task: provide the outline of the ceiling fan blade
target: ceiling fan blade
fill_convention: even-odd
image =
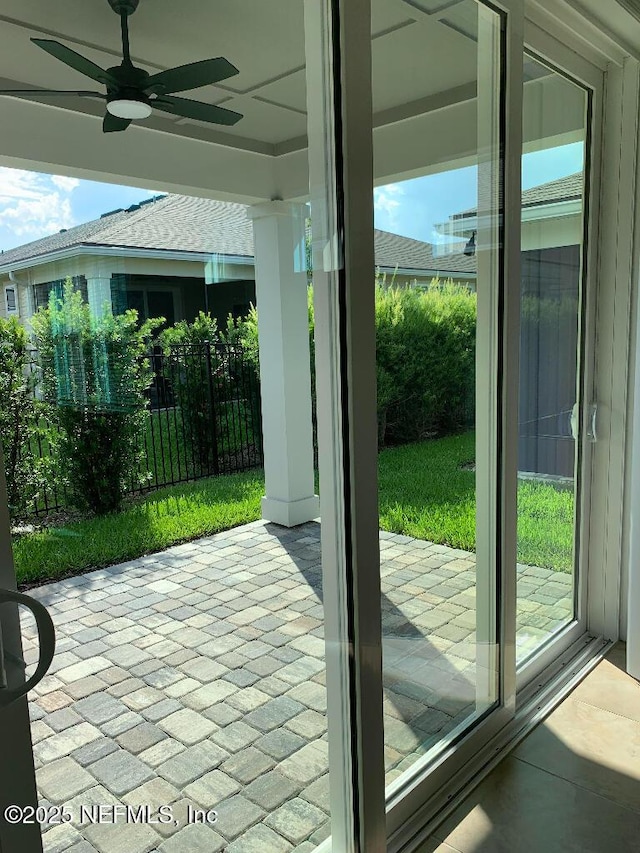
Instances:
[[[242,114],[214,105],[188,99],[162,96],[150,101],[153,107],[176,115],[201,121],[225,125],[234,125],[242,118]]]
[[[131,123],[131,119],[125,119],[115,116],[108,112],[105,115],[103,123],[103,132],[105,133],[125,131]]]
[[[154,74],[146,82],[145,91],[152,91],[160,93],[169,93],[185,91],[216,83],[239,73],[237,69],[223,57],[195,62]]]
[[[48,90],[28,89],[26,90],[0,90],[0,95],[12,95],[18,97],[25,97],[32,96],[37,97],[50,95],[55,96],[93,97],[105,100],[107,95],[101,93],[95,92],[77,90]]]
[[[30,40],[39,47],[51,55],[75,70],[103,84],[117,87],[118,83],[116,79],[107,71],[102,69],[97,65],[66,46],[56,41],[36,38]]]

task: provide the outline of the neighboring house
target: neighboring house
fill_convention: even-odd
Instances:
[[[46,305],[52,288],[58,288],[70,276],[89,304],[99,311],[107,304],[117,311],[130,307],[136,308],[142,317],[164,316],[170,324],[181,319],[193,319],[199,310],[209,309],[220,318],[244,313],[255,298],[252,230],[243,205],[217,202],[176,195],[154,197],[127,209],[110,212],[97,219],[0,254],[0,281],[4,290],[3,313],[15,313],[26,320],[39,308]]]
[[[244,205],[178,195],[156,196],[129,208],[106,213],[100,218],[0,254],[0,286],[3,292],[0,314],[20,316],[24,321],[48,302],[49,294],[69,277],[96,311],[103,311],[105,303],[117,311],[135,307],[141,317],[164,316],[169,324],[182,319],[192,320],[200,310],[208,310],[224,323],[228,315],[243,316],[255,300],[255,286],[253,230]],[[435,276],[468,283],[475,280],[475,260],[460,253],[436,259],[429,244],[379,230],[375,232],[377,268],[396,284],[429,283]]]
[[[575,444],[572,432],[572,415],[577,393],[576,354],[578,347],[579,292],[583,217],[583,173],[580,172],[522,191],[521,322],[519,421],[520,425],[519,468],[523,471],[572,478],[575,464]],[[437,226],[437,230],[451,239],[468,241],[483,225],[476,208],[452,215],[448,222]],[[547,372],[550,381],[538,381]],[[553,365],[553,371],[545,370],[547,365]]]
[[[582,237],[583,184],[584,175],[581,171],[522,191],[522,251],[580,244]],[[449,238],[458,241],[468,241],[483,223],[479,221],[477,207],[451,215],[447,222],[436,225],[436,231]]]
[[[435,247],[431,244],[377,229],[374,231],[376,265],[379,271],[386,274],[387,283],[393,282],[399,285],[427,284],[435,278],[448,279],[475,289],[476,273],[476,262],[474,256],[466,256],[463,252],[465,244],[461,242],[456,243],[456,252],[442,256],[437,256]]]

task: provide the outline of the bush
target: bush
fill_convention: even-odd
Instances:
[[[148,476],[140,473],[144,445],[141,438],[148,416],[145,393],[151,382],[151,366],[145,357],[154,330],[162,323],[163,319],[149,320],[139,326],[137,312],[132,310],[116,316],[107,311],[101,316],[93,316],[90,307],[74,289],[71,280],[66,280],[62,297],[51,294],[48,308],[37,311],[32,323],[41,363],[45,399],[52,404],[61,433],[58,462],[69,497],[77,508],[101,514],[117,510],[125,493],[136,483],[141,484]]]
[[[232,346],[239,346],[241,350],[242,366],[238,365],[231,370],[232,375],[242,374],[252,392],[247,400],[252,432],[256,446],[262,451],[263,440],[262,431],[262,416],[260,386],[260,373],[257,315],[256,307],[252,305],[246,317],[235,319],[229,316],[226,329],[220,336],[223,341]]]
[[[39,490],[44,486],[47,473],[46,461],[33,451],[39,440],[46,440],[46,426],[41,421],[41,405],[36,401],[34,392],[37,375],[33,368],[27,333],[15,318],[0,319],[0,434],[4,459],[9,509],[12,516],[16,517],[26,510],[29,503],[37,499]]]
[[[397,444],[455,433],[473,424],[475,376],[476,297],[466,287],[449,282],[443,283],[436,279],[424,289],[376,286],[376,334],[379,438],[380,444]]]
[[[242,405],[252,406],[254,396],[258,396],[258,386],[245,381],[243,353],[237,352],[233,340],[228,342],[218,329],[216,318],[201,311],[192,323],[182,321],[162,333],[160,340],[166,356],[169,360],[172,390],[175,394],[185,423],[185,437],[190,450],[193,464],[199,466],[203,472],[218,473],[221,457],[236,452],[246,444],[246,437],[241,434],[241,427],[235,420]]]
[[[377,370],[377,397],[379,444],[399,444],[455,433],[474,425],[476,296],[464,286],[434,279],[429,286],[422,288],[387,286],[384,276],[378,276],[375,283]],[[258,350],[257,311],[253,306],[248,318],[228,325],[227,338],[242,343],[257,375],[259,371]],[[313,292],[311,286],[308,290],[308,317],[311,355],[312,411],[315,426],[316,402],[315,385]]]

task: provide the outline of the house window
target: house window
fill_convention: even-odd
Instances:
[[[62,297],[65,278],[53,281],[47,282],[35,285],[33,289],[35,310],[48,307],[51,292],[55,291],[57,297]],[[87,281],[84,275],[72,277],[72,282],[75,290],[81,293],[84,302],[88,302],[88,298]]]
[[[7,316],[16,315],[19,313],[16,289],[14,286],[5,286],[5,307]]]
[[[177,286],[170,286],[169,279],[153,276],[122,274],[112,274],[111,289],[112,307],[115,314],[120,314],[127,310],[133,309],[137,311],[140,324],[150,318],[157,318],[164,317],[166,326],[172,326],[178,318],[179,291]]]

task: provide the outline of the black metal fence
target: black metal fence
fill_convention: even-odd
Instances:
[[[148,393],[150,409],[149,427],[144,441],[145,459],[143,470],[151,473],[151,479],[144,488],[150,489],[219,474],[237,472],[261,465],[263,461],[259,380],[256,365],[249,361],[242,347],[227,344],[205,343],[173,345],[168,354],[157,348],[148,355],[153,373],[153,381]]]
[[[152,378],[148,393],[148,415],[144,432],[140,436],[141,459],[138,478],[130,484],[129,492],[133,494],[216,475],[243,471],[263,465],[260,394],[257,366],[240,346],[212,343],[174,345],[166,352],[158,347],[146,355]],[[55,468],[56,423],[55,404],[41,402],[39,415],[46,429],[36,431],[32,447],[34,454]],[[64,489],[55,486],[55,476],[51,476],[51,484],[41,489],[32,509],[34,515],[43,516],[65,509],[68,505]],[[31,370],[37,373],[39,367],[34,353]],[[34,394],[39,395],[39,386],[36,382]]]

